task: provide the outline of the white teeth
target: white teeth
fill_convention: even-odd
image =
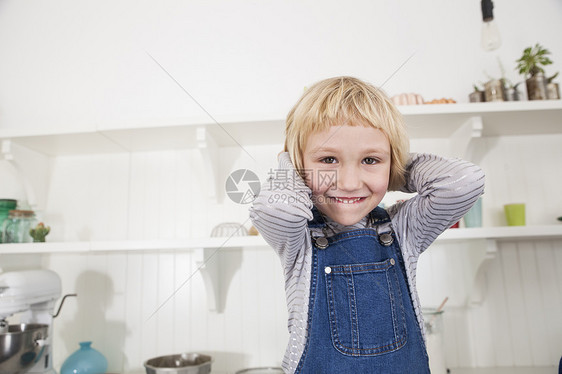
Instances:
[[[334,197],[336,201],[340,202],[341,203],[349,204],[354,203],[360,200],[361,200],[361,198],[347,199],[343,199],[336,197]]]

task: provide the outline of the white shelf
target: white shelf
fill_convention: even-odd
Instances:
[[[453,104],[434,104],[403,106],[399,107],[408,126],[409,134],[412,138],[448,138],[462,125],[474,117],[481,117],[483,125],[483,136],[501,136],[562,133],[562,100],[545,100],[537,101],[498,102]]]
[[[138,251],[157,251],[162,252],[180,250],[213,249],[254,248],[268,246],[261,236],[240,236],[231,238],[225,237],[201,238],[189,239],[167,240],[139,240],[105,241],[63,242],[27,243],[0,244],[0,254],[38,254],[63,253],[117,252]]]
[[[562,238],[562,224],[558,225],[522,226],[489,227],[473,228],[448,229],[439,236],[437,240],[442,242],[476,239],[487,239],[500,241],[515,240],[530,240],[539,238],[544,239],[553,239]]]
[[[78,131],[72,128],[44,129],[37,131],[33,129],[0,129],[0,140],[9,140],[26,147],[50,156],[99,153],[125,152],[193,148],[197,147],[197,130],[203,128],[218,146],[283,144],[284,135],[284,115],[265,115],[261,116],[216,117],[217,123],[208,118],[159,119],[91,124],[84,130]],[[411,138],[448,138],[473,117],[481,118],[483,125],[482,136],[519,135],[562,133],[562,100],[546,100],[544,101],[525,101],[515,102],[417,105],[398,107],[404,116]]]
[[[0,254],[34,254],[65,253],[112,252],[143,251],[156,251],[161,252],[179,250],[213,249],[263,248],[269,246],[261,236],[240,236],[231,238],[225,237],[202,238],[173,240],[134,240],[112,241],[62,242],[0,244]],[[562,238],[562,223],[561,225],[506,227],[469,228],[451,229],[447,230],[437,238],[437,242],[444,243],[448,242],[485,239],[498,241],[544,239],[555,239]]]

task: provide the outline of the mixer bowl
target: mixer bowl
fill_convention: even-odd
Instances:
[[[48,325],[44,324],[21,324],[19,325],[10,325],[8,331],[0,334],[0,374],[17,374],[24,373],[40,360],[42,356],[44,347],[40,346],[37,341],[47,339]]]

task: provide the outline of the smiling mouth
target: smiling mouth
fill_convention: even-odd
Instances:
[[[344,197],[332,197],[333,200],[338,203],[348,204],[352,204],[360,202],[366,199],[365,198],[365,197],[350,198]]]

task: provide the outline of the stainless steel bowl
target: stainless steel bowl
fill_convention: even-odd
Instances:
[[[237,371],[235,374],[283,374],[284,372],[282,368],[278,367],[259,367],[255,368],[250,368]]]
[[[0,334],[0,374],[19,374],[25,372],[40,359],[43,353],[44,346],[41,346],[37,341],[47,339],[48,329],[48,325],[42,324],[22,324],[18,325],[10,325],[7,332]]]
[[[196,353],[184,353],[181,354],[162,356],[147,360],[144,364],[147,374],[207,374],[211,372],[212,357]]]

